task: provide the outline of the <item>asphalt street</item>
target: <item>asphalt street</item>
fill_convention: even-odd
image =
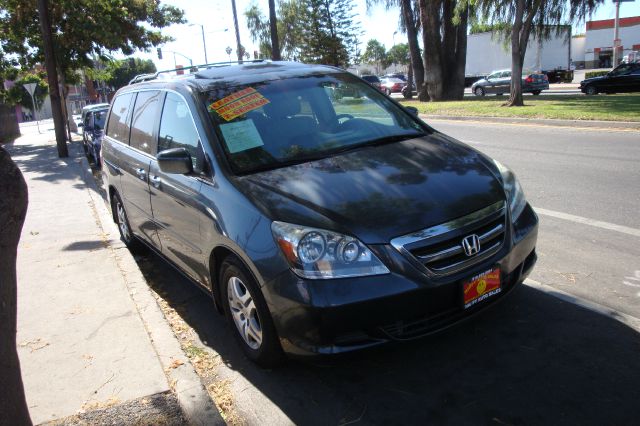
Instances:
[[[538,249],[539,261],[532,276],[533,280],[610,308],[607,316],[561,300],[537,288],[525,284],[490,309],[456,327],[430,337],[337,358],[289,362],[274,370],[261,370],[243,357],[224,318],[214,311],[211,300],[153,254],[136,259],[149,285],[182,317],[201,346],[214,353],[223,361],[215,375],[226,384],[235,410],[249,424],[482,424],[499,425],[634,424],[640,416],[637,397],[640,368],[636,358],[640,350],[640,330],[616,319],[619,312],[639,317],[640,279],[640,220],[637,213],[640,202],[640,133],[625,131],[610,131],[452,121],[433,121],[431,125],[485,152],[514,169],[541,221]]]
[[[484,124],[480,122],[433,121],[429,122],[437,129],[466,143],[509,166],[516,172],[530,202],[538,212],[540,219],[538,250],[539,260],[531,278],[569,293],[598,303],[640,319],[640,167],[640,132],[611,129],[605,130],[498,124]]]

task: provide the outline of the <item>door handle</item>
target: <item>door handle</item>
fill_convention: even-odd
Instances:
[[[139,179],[144,180],[146,180],[146,173],[145,169],[141,168],[137,168],[139,169],[136,169],[136,173]]]
[[[159,189],[161,186],[161,182],[162,184],[161,178],[157,176],[152,176],[150,179],[151,184],[157,189]]]

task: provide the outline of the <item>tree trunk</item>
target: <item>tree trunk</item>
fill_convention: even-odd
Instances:
[[[418,41],[418,32],[416,26],[412,4],[412,0],[401,0],[401,10],[406,30],[407,30],[407,40],[409,48],[411,61],[410,70],[412,70],[416,85],[416,89],[419,94],[424,82],[424,68],[420,52]],[[410,77],[409,82],[413,81]]]
[[[423,57],[424,61],[425,80],[422,88],[418,95],[419,101],[435,100],[439,100],[443,98],[443,81],[441,55],[440,14],[442,0],[419,0],[423,39],[424,53]]]
[[[26,213],[28,201],[27,186],[21,173],[5,150],[0,146],[0,387],[2,394],[0,401],[0,419],[16,425],[31,425],[28,409],[25,398],[16,346],[17,302],[17,285],[16,266],[17,248]]]
[[[542,0],[536,0],[528,11],[525,11],[526,4],[526,0],[518,0],[516,4],[516,12],[511,34],[511,58],[512,62],[511,71],[510,97],[502,106],[524,106],[522,90],[522,70],[528,42],[535,15],[538,13]]]
[[[432,101],[462,99],[464,92],[464,72],[466,61],[466,55],[468,7],[461,13],[459,24],[453,23],[457,2],[453,0],[419,0],[423,36],[425,83],[419,94],[419,100],[424,101],[428,99]]]
[[[52,36],[48,4],[48,0],[38,0],[40,27],[42,35],[43,45],[49,90],[58,152],[59,157],[68,157],[68,152],[65,135],[65,128],[61,105],[61,99],[59,91],[58,78],[57,69]]]
[[[271,42],[272,48],[272,60],[277,61],[281,60],[281,56],[279,42],[277,27],[276,13],[275,4],[275,0],[269,0],[270,29]]]

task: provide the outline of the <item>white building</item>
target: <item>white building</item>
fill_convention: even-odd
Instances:
[[[586,29],[584,45],[584,68],[610,68],[614,66],[613,61],[614,29],[614,19],[606,19],[608,20],[588,21],[586,24]],[[621,41],[619,60],[632,51],[640,51],[640,16],[619,18],[619,37]],[[578,64],[578,58],[574,58]]]

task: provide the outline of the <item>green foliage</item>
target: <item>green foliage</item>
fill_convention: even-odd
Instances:
[[[345,67],[356,59],[357,38],[360,31],[359,24],[355,20],[354,5],[353,0],[286,0],[279,3],[277,14],[278,33],[282,58],[290,60],[299,60],[309,63],[319,63]],[[261,57],[271,57],[271,44],[269,20],[258,6],[254,3],[245,11],[245,15],[252,40],[259,44]]]
[[[184,23],[183,11],[175,7],[163,5],[158,0],[57,0],[50,3],[53,39],[59,66],[67,78],[73,79],[76,74],[68,71],[92,67],[94,55],[106,60],[107,52],[121,52],[130,56],[136,49],[147,50],[171,39],[161,34],[160,29],[174,23]],[[42,63],[44,59],[36,1],[10,0],[0,0],[0,33],[4,34],[0,41],[0,57],[13,53],[23,68],[31,68],[37,63]]]
[[[36,83],[37,85],[34,93],[34,97],[37,109],[40,109],[49,91],[48,85],[46,81],[46,75],[43,71],[39,73],[29,73],[21,75],[14,81],[14,85],[7,91],[6,96],[7,103],[16,105],[20,105],[33,111],[33,105],[31,97],[24,85],[30,83]]]
[[[391,64],[385,48],[380,42],[375,39],[370,39],[367,43],[366,49],[362,55],[362,61],[366,63],[371,63],[376,65],[376,71],[378,74],[382,71],[380,70],[386,68]]]
[[[585,79],[602,76],[606,75],[610,72],[608,71],[591,71],[585,73]]]
[[[144,60],[137,58],[128,58],[130,59],[110,61],[105,69],[105,73],[107,77],[104,81],[110,86],[113,86],[117,90],[122,87],[127,85],[131,79],[137,75],[144,74],[153,73],[157,71],[156,67],[152,60]]]
[[[404,65],[406,66],[410,64],[410,56],[409,47],[407,43],[400,43],[402,44],[397,44],[391,48],[389,50],[386,55],[391,63],[395,64]]]

